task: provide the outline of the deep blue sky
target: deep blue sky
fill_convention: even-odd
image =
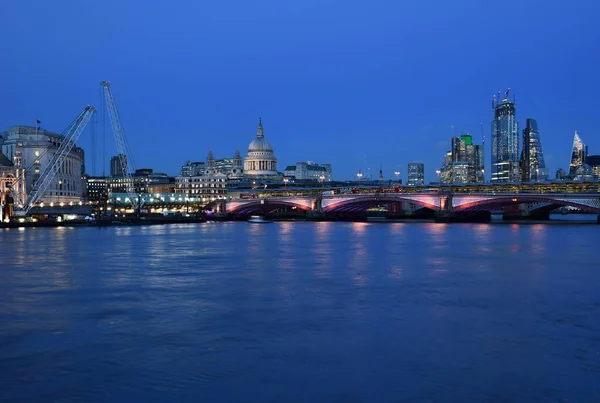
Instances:
[[[489,139],[492,94],[510,87],[516,96],[518,121],[523,124],[526,117],[537,118],[549,172],[568,165],[573,132],[576,128],[593,153],[600,153],[600,0],[506,0],[499,2],[476,0],[445,1],[365,0],[280,0],[164,1],[0,0],[0,131],[15,124],[32,124],[38,117],[48,129],[61,131],[87,103],[100,107],[100,80],[110,79],[127,135],[133,147],[136,165],[175,175],[186,160],[204,160],[210,147],[217,157],[232,156],[237,147],[244,154],[255,134],[258,117],[263,117],[266,138],[273,144],[280,167],[306,159],[332,163],[336,180],[354,177],[359,168],[376,176],[381,163],[387,178],[398,168],[405,179],[408,161],[425,162],[427,180],[434,180],[453,133],[472,132],[479,142],[481,121]],[[86,150],[90,167],[92,150],[89,130],[79,142]],[[115,151],[110,130],[107,134],[108,156]],[[97,174],[101,173],[101,146],[97,146]]]

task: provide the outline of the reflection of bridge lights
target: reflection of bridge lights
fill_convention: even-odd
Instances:
[[[516,202],[519,200],[517,198],[513,198],[512,201],[512,202]]]
[[[490,226],[485,224],[479,224],[474,226],[475,232],[479,235],[484,235],[490,233]]]
[[[532,232],[536,234],[544,233],[546,228],[545,225],[539,224],[535,224],[531,226],[531,228]]]
[[[434,235],[439,235],[445,233],[447,225],[448,224],[440,223],[427,223],[426,226],[427,231]]]
[[[294,224],[290,222],[282,222],[279,226],[280,232],[280,236],[284,236],[289,235],[293,228],[293,226]]]
[[[319,236],[319,238],[325,238],[329,231],[331,222],[324,221],[322,222],[318,222],[316,225],[316,231]]]
[[[355,232],[357,234],[361,234],[365,232],[366,228],[368,225],[368,223],[360,222],[355,222],[351,225],[353,232]]]

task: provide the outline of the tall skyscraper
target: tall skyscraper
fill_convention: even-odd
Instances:
[[[585,162],[587,155],[587,147],[582,141],[576,130],[574,136],[572,151],[572,155],[570,163],[569,176],[575,176],[578,168],[582,166]]]
[[[477,183],[485,183],[485,171],[484,148],[484,144],[480,145],[474,145],[475,151],[475,174]]]
[[[491,181],[496,183],[501,182],[515,182],[519,180],[519,137],[515,103],[509,100],[509,90],[507,90],[504,97],[501,101],[497,102],[495,97],[493,102],[494,114],[494,118],[492,122],[491,145]]]
[[[408,163],[408,185],[411,186],[424,185],[424,163]]]
[[[128,169],[127,159],[126,155],[119,154],[112,157],[111,156],[110,163],[110,176],[113,177],[124,177]],[[122,167],[120,161],[121,155],[125,160],[125,172]]]
[[[440,182],[446,184],[466,184],[479,182],[483,182],[484,167],[483,162],[483,151],[482,146],[473,144],[472,135],[467,133],[457,137],[453,137],[451,141],[451,149],[445,156],[444,164],[440,170]]]
[[[523,149],[521,155],[521,181],[525,182],[532,181],[544,181],[548,179],[548,171],[547,171],[543,154],[542,147],[536,120],[527,117],[526,122],[526,126],[523,132]]]

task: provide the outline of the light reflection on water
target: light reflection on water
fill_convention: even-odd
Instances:
[[[330,278],[332,273],[331,269],[334,264],[333,260],[336,254],[334,248],[334,242],[335,242],[332,231],[334,230],[334,223],[330,222],[317,222],[315,228],[316,235],[315,245],[312,252],[315,258],[313,269],[316,277],[321,279]],[[293,261],[293,256],[291,260]]]
[[[492,398],[501,401],[596,401],[600,304],[596,293],[600,278],[595,251],[598,227],[590,226],[395,224],[282,222],[265,225],[230,223],[144,227],[27,229],[19,231],[0,231],[3,259],[0,275],[0,369],[3,399],[10,401],[101,401],[204,400],[214,402],[249,401],[488,401]]]
[[[354,284],[358,286],[364,286],[368,280],[368,275],[365,271],[370,267],[369,260],[369,254],[371,251],[371,243],[367,236],[365,236],[367,229],[370,225],[373,230],[378,229],[376,225],[360,222],[355,222],[350,224],[351,226],[351,235],[350,246],[353,251],[349,265],[349,269],[351,269]]]

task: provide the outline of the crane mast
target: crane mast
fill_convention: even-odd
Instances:
[[[25,216],[33,206],[44,194],[54,179],[56,175],[63,165],[66,158],[75,146],[76,142],[86,127],[95,111],[93,107],[88,105],[78,116],[69,128],[68,128],[63,140],[57,150],[52,157],[50,161],[43,171],[30,192],[24,205],[21,209],[15,211],[15,216]]]
[[[133,178],[128,169],[128,149],[127,144],[117,108],[114,99],[109,81],[102,81],[100,84],[104,90],[105,101],[108,109],[116,147],[119,163],[123,176],[125,189],[134,211],[138,206],[138,198],[135,192]]]

